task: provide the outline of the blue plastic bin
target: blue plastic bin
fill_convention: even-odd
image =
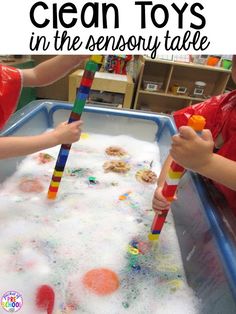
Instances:
[[[236,219],[215,191],[197,175],[187,172],[182,179],[179,187],[178,200],[173,203],[172,210],[174,217],[177,235],[179,240],[183,263],[189,285],[201,300],[201,314],[236,314]],[[168,153],[171,135],[175,134],[175,127],[170,117],[166,115],[146,113],[138,111],[121,110],[88,106],[83,114],[84,131],[115,135],[126,134],[142,140],[151,141],[157,140],[161,151],[161,161],[163,161]],[[1,134],[2,136],[17,135],[32,135],[40,133],[54,126],[60,122],[68,119],[72,105],[64,102],[34,101],[14,114]],[[0,161],[0,181],[11,175],[15,170],[21,158],[13,158]]]

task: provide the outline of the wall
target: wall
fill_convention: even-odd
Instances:
[[[36,88],[36,92],[37,98],[50,99],[66,101],[68,101],[69,81],[68,75],[76,70],[76,68],[75,68],[65,77],[52,84],[49,86],[42,87]],[[36,55],[31,58],[35,61],[36,65],[51,58],[55,56],[56,55]],[[83,68],[83,64],[78,67],[79,68]]]

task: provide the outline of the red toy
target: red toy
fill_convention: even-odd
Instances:
[[[55,298],[55,294],[53,290],[50,286],[46,285],[43,285],[39,287],[36,294],[36,305],[39,309],[47,311],[47,314],[52,314],[53,312]]]
[[[15,111],[16,107],[21,91],[22,84],[21,83],[21,77],[20,72],[18,69],[0,64],[0,130],[4,126],[13,112]]]

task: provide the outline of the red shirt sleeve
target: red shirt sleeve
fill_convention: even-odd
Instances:
[[[214,140],[221,132],[224,142],[223,146],[219,149],[217,153],[227,158],[236,162],[236,90],[219,96],[215,96],[201,103],[179,110],[174,113],[174,117],[177,128],[183,125],[186,125],[189,118],[192,114],[196,114],[204,116],[206,119],[206,128],[210,129],[212,133]],[[236,192],[216,182],[213,182],[218,189],[223,194],[229,205],[232,209],[236,216]]]
[[[202,115],[206,120],[206,128],[211,130],[214,140],[219,133],[223,125],[224,121],[223,114],[224,116],[224,111],[222,108],[229,100],[235,94],[235,90],[234,92],[211,97],[211,98],[203,102],[184,108],[174,113],[174,120],[178,129],[182,125],[187,125],[188,119],[194,114],[198,115]]]
[[[15,110],[20,95],[21,89],[21,75],[19,70],[15,68],[6,66],[0,64],[0,129],[5,125],[7,121]]]

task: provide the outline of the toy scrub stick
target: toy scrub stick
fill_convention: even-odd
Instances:
[[[163,196],[171,203],[174,199],[178,184],[181,178],[184,173],[185,169],[174,161],[173,160],[168,171],[167,176],[162,192]],[[160,234],[166,219],[169,209],[164,209],[162,210],[160,209],[158,214],[155,215],[151,228],[151,231],[148,237],[150,239],[149,240],[153,241],[158,240]],[[205,118],[199,115],[192,115],[188,121],[187,125],[193,128],[196,132],[200,132],[204,129],[205,125]]]
[[[95,73],[99,69],[99,65],[102,63],[103,57],[99,55],[95,56],[92,56],[86,64],[85,69],[76,97],[68,122],[69,123],[80,120],[81,115],[82,113],[92,85]],[[54,199],[56,198],[60,183],[64,170],[67,160],[71,146],[71,144],[62,144],[59,153],[51,181],[48,192],[48,199]]]

